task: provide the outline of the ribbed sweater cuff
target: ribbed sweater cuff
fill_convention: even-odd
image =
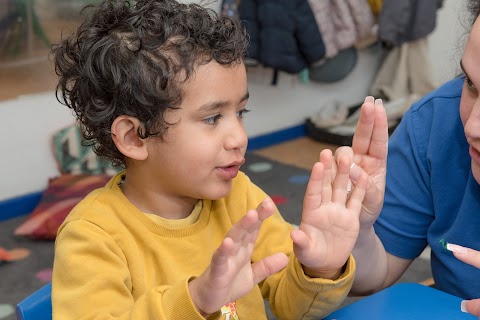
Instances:
[[[293,261],[295,273],[295,277],[299,286],[308,290],[319,292],[331,290],[332,288],[336,288],[344,286],[348,283],[353,281],[355,270],[355,261],[352,255],[350,255],[344,267],[344,271],[338,278],[334,280],[321,278],[312,278],[308,276],[304,273],[303,268],[300,262],[294,257]]]

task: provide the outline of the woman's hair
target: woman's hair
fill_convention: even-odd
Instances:
[[[469,35],[474,24],[477,18],[480,14],[480,0],[467,0],[465,8],[460,11],[458,17],[458,24],[464,29],[460,33],[456,41],[454,50],[452,54],[452,57],[457,65],[456,70],[456,77],[463,77],[465,76],[459,65],[459,61],[461,60]]]
[[[52,48],[56,72],[59,77],[57,88],[57,99],[73,110],[81,125],[86,145],[92,145],[98,156],[109,160],[116,165],[126,165],[126,159],[116,148],[111,138],[111,125],[117,116],[126,115],[137,118],[141,123],[138,133],[141,138],[156,136],[161,138],[171,124],[164,120],[165,110],[178,108],[182,100],[182,83],[190,78],[197,66],[214,60],[223,65],[229,66],[240,62],[247,47],[247,34],[236,19],[217,15],[213,10],[205,8],[197,4],[180,4],[173,0],[158,0],[120,1],[105,1],[97,6],[89,6],[82,10],[85,19],[74,34],[63,40]]]
[[[468,0],[467,5],[467,9],[469,13],[470,17],[469,18],[469,23],[470,29],[474,23],[476,19],[480,14],[480,1],[476,0]]]

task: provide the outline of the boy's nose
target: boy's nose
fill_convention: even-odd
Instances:
[[[243,122],[239,121],[233,125],[229,128],[225,142],[225,147],[227,150],[232,149],[237,149],[246,148],[248,142],[248,138],[246,132]]]

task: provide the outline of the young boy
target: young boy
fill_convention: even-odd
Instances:
[[[271,200],[240,171],[247,145],[247,137],[243,122],[248,96],[246,73],[242,58],[247,43],[245,32],[235,21],[221,17],[197,5],[184,5],[171,0],[144,0],[130,5],[127,1],[108,1],[86,11],[86,19],[75,34],[54,47],[56,70],[60,77],[58,88],[64,103],[74,111],[85,132],[85,138],[93,144],[98,155],[125,167],[104,188],[94,191],[75,207],[59,230],[56,242],[52,297],[54,319],[266,319],[263,300],[268,300],[273,312],[281,319],[321,318],[338,307],[351,287],[355,265],[350,253],[359,232],[358,218],[366,186],[366,174],[362,174],[351,192],[347,193],[350,163],[348,157],[341,159],[334,180],[332,170],[333,157],[329,150],[321,153],[319,162],[314,166],[305,197],[301,224],[298,230],[284,221]]]

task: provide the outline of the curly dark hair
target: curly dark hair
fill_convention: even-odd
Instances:
[[[137,118],[142,124],[138,131],[140,138],[161,137],[172,123],[165,122],[164,115],[167,109],[176,109],[182,100],[182,83],[190,78],[196,67],[214,60],[220,64],[228,66],[240,63],[248,44],[247,34],[237,19],[221,16],[214,11],[196,4],[181,4],[173,0],[139,0],[132,4],[128,1],[111,0],[103,2],[97,6],[88,6],[82,10],[84,21],[79,27],[76,32],[52,47],[52,52],[59,81],[56,94],[58,101],[72,109],[81,126],[86,145],[91,145],[98,156],[110,160],[113,164],[126,166],[127,159],[116,148],[111,137],[111,125],[118,116],[125,115]]]

